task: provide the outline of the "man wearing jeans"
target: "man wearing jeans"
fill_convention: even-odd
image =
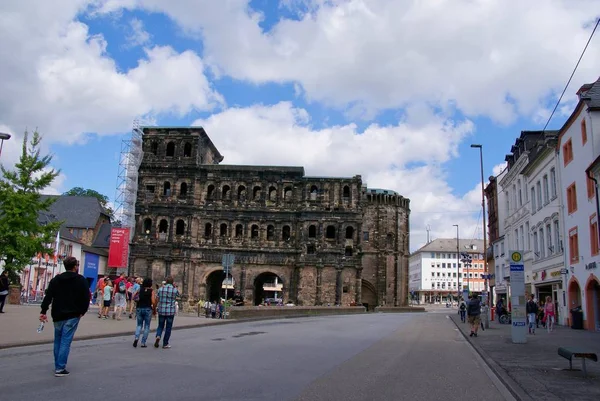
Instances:
[[[89,309],[90,298],[88,281],[82,276],[78,274],[79,264],[76,258],[69,256],[63,262],[66,271],[51,280],[41,306],[41,314],[39,320],[43,322],[49,321],[46,315],[48,308],[52,304],[51,314],[54,325],[54,349],[55,377],[61,377],[69,375],[66,366],[72,341],[80,319]]]
[[[538,308],[537,304],[534,300],[534,296],[532,293],[530,296],[530,300],[527,302],[526,307],[526,311],[528,319],[529,325],[529,334],[531,334],[535,335],[536,322],[537,318]]]
[[[159,347],[160,340],[164,329],[163,348],[166,349],[171,348],[169,341],[173,323],[176,312],[176,298],[180,296],[177,288],[173,286],[173,279],[170,275],[166,280],[166,283],[158,291],[158,303],[157,307],[158,319],[158,327],[156,333],[156,339],[154,345],[155,349]]]

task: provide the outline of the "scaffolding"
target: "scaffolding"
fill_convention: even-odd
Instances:
[[[133,237],[135,225],[135,205],[137,197],[138,181],[138,172],[143,156],[142,143],[143,132],[139,120],[135,119],[133,123],[131,134],[128,138],[123,139],[121,146],[115,201],[115,219],[121,222],[121,227],[126,228],[130,228],[130,239]]]

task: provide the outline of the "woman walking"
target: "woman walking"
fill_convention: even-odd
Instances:
[[[554,328],[555,318],[555,306],[550,296],[546,296],[546,302],[544,306],[544,318],[545,320],[548,333],[552,332]]]
[[[9,293],[9,286],[8,271],[4,270],[0,276],[0,313],[4,313],[3,309],[4,307],[6,298]]]
[[[147,347],[146,343],[149,333],[153,310],[153,283],[151,278],[145,278],[142,283],[139,293],[139,298],[137,302],[136,314],[137,322],[133,347],[137,347],[140,335],[143,331],[141,342],[141,347],[146,348]]]

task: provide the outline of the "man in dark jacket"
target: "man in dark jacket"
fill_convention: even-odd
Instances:
[[[472,295],[470,300],[467,306],[468,321],[471,327],[470,337],[477,337],[478,329],[481,323],[480,314],[481,316],[481,308],[480,301],[478,297],[474,295]]]
[[[537,318],[538,308],[537,304],[534,300],[534,296],[532,293],[530,296],[530,300],[527,302],[526,307],[526,311],[528,319],[529,325],[529,334],[531,334],[535,335],[535,331]]]
[[[51,280],[41,306],[41,314],[39,320],[43,322],[48,322],[46,313],[51,303],[52,305],[51,315],[54,325],[54,347],[55,377],[61,377],[69,375],[66,366],[72,341],[80,319],[88,311],[90,299],[88,282],[84,277],[78,274],[79,264],[76,258],[69,256],[63,260],[66,271]]]

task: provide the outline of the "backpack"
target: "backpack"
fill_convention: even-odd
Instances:
[[[466,309],[465,303],[461,303],[460,308],[461,311],[467,310]]]
[[[119,293],[125,293],[126,291],[126,285],[124,281],[123,280],[119,282]]]

